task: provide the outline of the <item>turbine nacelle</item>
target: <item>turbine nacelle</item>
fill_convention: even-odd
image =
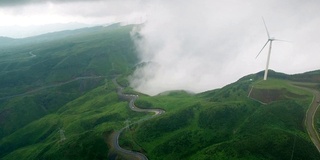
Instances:
[[[273,41],[276,40],[275,37],[271,37],[270,39],[269,37],[269,41]]]

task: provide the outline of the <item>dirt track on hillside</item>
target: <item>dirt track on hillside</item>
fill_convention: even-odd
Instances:
[[[294,86],[308,91],[313,93],[314,96],[312,101],[306,113],[305,120],[305,126],[310,138],[320,153],[320,140],[319,135],[317,131],[317,127],[314,126],[314,118],[318,108],[319,108],[320,94],[320,92],[317,90],[305,86],[305,85],[298,83],[300,84],[294,84]]]
[[[138,95],[126,94],[123,93],[123,87],[118,84],[116,80],[114,77],[113,82],[117,88],[117,93],[119,97],[129,102],[129,107],[132,111],[139,112],[150,112],[155,114],[153,116],[146,119],[141,119],[125,127],[120,130],[113,133],[111,135],[109,138],[109,146],[110,144],[112,150],[115,151],[115,154],[119,154],[122,158],[133,160],[133,159],[142,160],[148,160],[148,159],[145,155],[141,153],[128,150],[125,149],[120,147],[119,142],[119,137],[124,130],[134,124],[136,124],[162,114],[166,112],[165,111],[161,109],[145,109],[139,108],[134,104],[138,97]],[[117,157],[118,156],[113,154],[109,156],[109,159],[116,159]]]

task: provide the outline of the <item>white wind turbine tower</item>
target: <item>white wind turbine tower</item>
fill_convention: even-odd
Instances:
[[[265,28],[267,33],[268,39],[267,41],[260,51],[256,57],[257,58],[268,43],[270,42],[269,47],[268,55],[267,60],[266,67],[264,75],[264,80],[267,80],[267,77],[269,65],[270,58],[272,46],[272,42],[275,41],[282,41],[284,40],[275,39],[274,37],[270,37],[266,24],[262,16],[262,19],[264,23]]]

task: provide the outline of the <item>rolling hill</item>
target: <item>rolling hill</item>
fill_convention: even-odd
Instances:
[[[262,81],[263,72],[246,76],[233,83],[221,88],[197,94],[193,94],[183,91],[170,91],[152,97],[135,91],[130,88],[127,76],[132,74],[134,67],[138,62],[135,47],[130,35],[133,25],[123,26],[116,24],[106,27],[96,27],[53,33],[22,39],[13,39],[1,38],[0,41],[7,41],[6,45],[0,45],[0,159],[116,159],[110,155],[116,154],[110,145],[109,136],[124,127],[126,121],[137,122],[152,115],[135,112],[129,109],[127,102],[117,95],[117,87],[111,80],[117,76],[118,83],[125,87],[125,92],[129,94],[137,94],[140,98],[134,103],[141,108],[161,108],[165,110],[165,114],[132,125],[122,133],[119,139],[120,146],[126,149],[141,152],[151,159],[266,159],[320,159],[320,154],[310,139],[304,125],[304,119],[309,106],[313,98],[312,92],[300,88],[305,87],[320,91],[320,71],[313,71],[295,75],[291,75],[270,71],[268,81]],[[315,121],[316,127],[320,128],[320,117],[317,113]],[[118,155],[119,160],[125,156]]]
[[[16,39],[14,44],[5,47],[1,47],[0,58],[0,139],[0,158],[14,151],[19,152],[23,152],[19,149],[27,150],[28,146],[33,150],[37,144],[43,149],[47,150],[49,145],[56,140],[50,140],[50,137],[56,139],[57,132],[62,128],[67,131],[68,127],[63,125],[63,121],[58,113],[64,107],[69,106],[73,106],[76,111],[81,104],[89,108],[94,104],[97,108],[101,107],[124,106],[122,101],[113,106],[111,102],[117,101],[117,97],[115,93],[108,95],[103,92],[109,93],[112,89],[112,84],[109,84],[109,80],[116,74],[125,73],[137,62],[134,46],[130,38],[130,32],[133,26],[121,26],[117,23],[108,27],[99,27],[89,28],[73,31],[67,31],[38,36],[24,39]],[[119,113],[101,114],[93,120],[95,125],[78,132],[74,130],[77,135],[75,138],[85,135],[88,131],[91,134],[88,129],[102,123],[106,120],[116,121],[127,115],[119,111]],[[67,117],[68,121],[73,121],[73,124],[67,124],[73,126],[76,120],[79,120],[78,124],[82,124],[83,119]],[[96,101],[98,97],[94,95],[100,93],[106,96],[101,102]],[[92,103],[83,104],[84,99],[96,97]],[[98,137],[103,140],[100,142],[106,147],[102,137]],[[82,98],[82,102],[74,102]],[[32,156],[26,159],[35,159]],[[103,154],[108,154],[106,149]],[[77,115],[85,119],[85,116]],[[88,108],[82,111],[87,112]],[[136,114],[131,112],[127,114]],[[95,91],[99,89],[103,91]],[[48,144],[45,140],[49,140]],[[76,103],[73,105],[69,103]]]
[[[274,72],[269,77],[273,77],[267,81],[263,82],[261,73],[253,74],[242,78],[238,81],[223,88],[194,95],[187,94],[186,92],[175,92],[165,95],[159,95],[154,97],[142,96],[136,103],[147,106],[155,106],[163,108],[167,111],[167,114],[152,121],[133,127],[122,140],[124,145],[131,147],[138,144],[143,149],[150,159],[287,159],[293,157],[293,159],[318,159],[320,155],[316,148],[311,141],[303,125],[306,110],[313,98],[311,93],[291,85],[292,82],[286,79],[297,79],[303,75],[287,75]],[[286,78],[276,78],[279,74],[283,75]],[[266,95],[268,101],[264,103],[260,102],[266,99]],[[319,74],[313,74],[314,77],[319,77]],[[311,81],[307,79],[304,83]],[[254,91],[250,93],[252,87]],[[252,96],[248,97],[249,92]]]

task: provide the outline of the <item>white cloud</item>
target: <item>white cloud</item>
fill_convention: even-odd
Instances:
[[[267,48],[258,59],[253,59],[267,39],[261,16],[265,17],[269,30],[271,35],[277,38],[292,41],[292,43],[274,42],[271,59],[270,68],[279,71],[290,73],[302,72],[314,69],[319,69],[319,64],[315,57],[319,58],[318,54],[320,50],[319,43],[319,32],[320,22],[318,17],[319,13],[315,6],[319,6],[319,2],[313,1],[309,3],[297,1],[255,1],[251,0],[239,1],[234,0],[220,1],[200,0],[202,1],[188,0],[185,1],[179,0],[175,1],[159,1],[155,3],[156,9],[148,13],[148,20],[140,32],[144,39],[137,41],[140,47],[141,61],[150,61],[156,64],[156,67],[148,65],[136,71],[132,77],[131,83],[134,88],[142,92],[153,95],[167,90],[184,89],[199,92],[220,87],[236,80],[245,75],[263,70],[265,66]]]

